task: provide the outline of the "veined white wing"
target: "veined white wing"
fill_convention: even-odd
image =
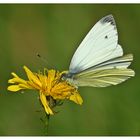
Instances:
[[[64,76],[69,82],[77,86],[87,86],[100,87],[104,87],[118,84],[126,80],[135,74],[133,70],[129,69],[128,68],[128,67],[133,59],[133,55],[132,54],[124,55],[123,57],[123,52],[122,48],[118,43],[118,36],[115,21],[112,15],[108,15],[97,22],[84,39],[74,54],[74,55],[71,61],[68,74]]]
[[[118,37],[117,30],[116,26],[115,21],[112,15],[108,15],[97,22],[84,39],[76,51],[71,61],[69,69],[69,73],[78,73],[84,70],[106,61],[123,55],[123,52],[121,48],[118,44]]]
[[[74,75],[73,77],[74,83],[78,86],[85,86],[100,87],[104,87],[112,85],[116,85],[122,82],[135,75],[135,74],[133,70],[127,68],[130,64],[133,59],[133,55],[131,54],[129,54],[124,56],[116,58],[101,64],[96,66],[97,67],[92,67],[80,73]]]
[[[132,60],[133,60],[133,55],[132,54],[128,54],[126,55],[112,59],[97,65],[92,67],[88,69],[83,71],[85,74],[86,71],[93,70],[98,70],[101,69],[99,70],[106,69],[121,68],[126,68],[130,65]]]

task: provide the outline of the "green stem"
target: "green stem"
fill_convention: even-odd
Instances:
[[[44,133],[47,137],[49,135],[48,130],[49,132],[49,123],[50,115],[46,114],[44,122],[45,124]]]

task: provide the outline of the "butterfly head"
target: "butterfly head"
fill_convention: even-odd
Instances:
[[[61,79],[67,82],[71,85],[77,88],[76,84],[74,80],[74,74],[73,73],[65,72],[67,73],[64,73],[61,75]]]
[[[66,80],[68,79],[72,79],[73,78],[73,74],[71,73],[65,72],[67,73],[63,73],[61,76],[61,79],[64,80],[68,81]]]

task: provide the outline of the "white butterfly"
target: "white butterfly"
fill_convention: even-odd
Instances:
[[[104,87],[112,85],[116,85],[122,82],[135,75],[135,73],[132,69],[128,69],[128,67],[133,59],[133,54],[123,55],[123,51],[121,46],[118,43],[118,35],[116,26],[115,21],[112,15],[109,15],[104,17],[95,24],[84,39],[74,54],[70,64],[68,73],[64,74],[62,78],[66,80],[70,83],[76,86],[85,86],[100,87]]]

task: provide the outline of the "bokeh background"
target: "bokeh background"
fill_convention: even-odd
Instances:
[[[119,42],[123,47],[125,53],[134,53],[134,60],[131,66],[136,72],[136,76],[119,85],[105,88],[95,88],[83,87],[79,89],[80,93],[84,100],[82,107],[67,100],[59,109],[60,112],[50,118],[49,131],[49,135],[54,136],[66,136],[70,135],[77,136],[90,136],[123,135],[140,135],[140,54],[140,5],[128,5],[124,4],[120,5],[112,4],[60,4],[26,5],[0,5],[0,136],[11,136],[15,135],[22,136],[40,136],[44,135],[44,126],[40,119],[43,115],[39,110],[42,109],[38,100],[38,92],[28,91],[28,90],[23,93],[19,92],[13,93],[6,90],[8,85],[7,80],[12,77],[10,73],[14,71],[23,78],[26,78],[25,74],[22,67],[26,65],[33,71],[43,70],[44,67],[57,69],[61,71],[68,69],[71,58],[74,52],[84,37],[94,24],[105,15],[112,14],[114,15],[116,21],[119,34]],[[44,61],[36,56],[37,52],[41,55]]]

